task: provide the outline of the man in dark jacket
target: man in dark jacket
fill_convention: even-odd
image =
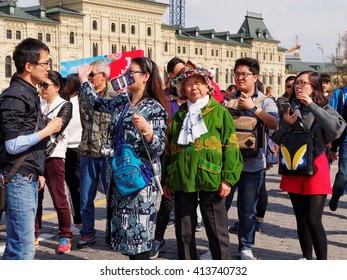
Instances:
[[[17,45],[13,53],[13,59],[15,63],[17,74],[10,86],[2,94],[0,98],[0,171],[6,177],[15,165],[19,158],[26,156],[12,178],[8,183],[6,191],[7,206],[5,211],[7,238],[5,251],[2,259],[33,259],[35,254],[34,239],[34,226],[38,197],[38,188],[44,187],[44,179],[42,175],[44,170],[46,141],[46,137],[61,130],[62,124],[61,118],[55,118],[46,125],[42,118],[38,93],[36,86],[40,81],[45,81],[50,70],[49,49],[46,45],[37,39],[27,38]]]

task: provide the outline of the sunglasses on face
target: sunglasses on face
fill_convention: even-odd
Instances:
[[[40,89],[44,89],[47,90],[49,86],[55,85],[52,83],[51,84],[44,82],[40,82],[38,85],[38,86]]]
[[[293,88],[293,85],[286,85],[286,88],[289,89]]]
[[[95,73],[91,72],[89,75],[89,78],[93,78],[97,75],[103,72],[99,72]]]

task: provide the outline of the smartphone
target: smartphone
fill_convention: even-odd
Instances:
[[[133,84],[135,81],[133,75],[129,72],[128,72],[123,75],[113,79],[110,82],[112,86],[114,91],[115,91],[126,88],[129,85]]]
[[[289,107],[290,109],[290,115],[294,113],[294,112],[289,102],[284,102],[280,104],[281,110],[284,112],[282,113],[286,113]]]

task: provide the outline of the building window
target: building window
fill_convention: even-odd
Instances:
[[[43,37],[42,33],[38,33],[38,40],[41,41],[43,40]]]
[[[70,44],[74,44],[75,42],[75,36],[74,32],[70,32]]]
[[[11,78],[12,76],[12,60],[10,56],[6,56],[5,61],[5,77],[7,78]]]
[[[273,83],[273,76],[271,75],[269,75],[269,84],[272,85]]]
[[[214,50],[211,50],[211,56],[214,56]]]
[[[168,42],[165,42],[164,47],[164,51],[167,52],[168,52]]]
[[[93,56],[98,56],[98,44],[97,43],[93,43]]]
[[[277,84],[280,85],[281,85],[281,77],[279,75],[277,78]]]
[[[116,27],[115,23],[111,23],[111,32],[115,33],[116,31]]]
[[[218,83],[219,83],[219,70],[220,69],[216,68],[215,75],[215,82]]]
[[[281,56],[278,56],[278,61],[281,62]]]
[[[240,56],[243,57],[243,53],[241,52]]]
[[[179,45],[177,51],[179,53],[181,53],[181,47]]]
[[[51,34],[46,34],[46,42],[49,43],[51,42]]]
[[[97,21],[95,20],[93,20],[92,24],[92,28],[93,30],[97,30]]]
[[[234,83],[234,72],[231,68],[230,75],[230,83]]]
[[[229,51],[226,51],[226,57],[229,57]]]
[[[21,31],[16,31],[16,38],[17,40],[21,40]]]
[[[270,61],[274,60],[273,59],[273,54],[271,52],[270,57]]]
[[[181,48],[183,49],[183,54],[187,53],[186,52],[186,47]]]
[[[136,46],[132,46],[131,49],[132,50],[136,50]]]
[[[152,48],[149,47],[148,50],[148,58],[151,59],[152,59]]]
[[[200,50],[200,55],[203,55],[203,51],[201,47]]]
[[[148,27],[147,30],[147,34],[148,36],[152,36],[152,31],[151,27]]]
[[[228,84],[229,72],[228,68],[227,70],[226,68],[225,77],[225,83]]]
[[[263,60],[266,60],[266,53],[264,51],[263,56]]]
[[[121,27],[121,31],[122,33],[126,33],[126,28],[125,24],[122,24]]]
[[[198,55],[198,48],[195,48],[195,55]]]
[[[230,55],[230,57],[233,58],[233,52],[231,50]]]
[[[50,57],[49,62],[50,69],[53,69],[53,65],[52,60]]]
[[[126,52],[127,49],[125,45],[122,45],[122,52]]]
[[[218,53],[219,53],[217,49],[216,51],[216,55],[218,58]]]
[[[11,30],[7,30],[6,33],[6,38],[8,39],[12,39],[12,31]]]
[[[111,53],[117,53],[117,48],[116,44],[112,44],[111,49]]]
[[[133,25],[131,25],[131,34],[134,35],[135,35],[135,26]]]

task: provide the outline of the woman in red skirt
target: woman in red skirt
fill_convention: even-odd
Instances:
[[[309,260],[313,258],[312,253],[314,248],[316,259],[322,260],[327,259],[327,237],[322,222],[323,211],[327,195],[332,193],[330,181],[330,174],[327,157],[324,152],[326,145],[337,138],[347,126],[342,118],[332,107],[328,105],[328,101],[323,95],[321,83],[317,72],[306,71],[299,73],[294,82],[294,92],[289,101],[291,105],[284,114],[279,128],[272,136],[275,142],[279,144],[282,136],[285,132],[292,131],[307,131],[312,127],[311,131],[314,135],[314,161],[315,171],[312,176],[283,175],[280,184],[280,188],[289,193],[297,223],[297,228],[300,245],[304,258]],[[314,126],[311,125],[315,122]]]

